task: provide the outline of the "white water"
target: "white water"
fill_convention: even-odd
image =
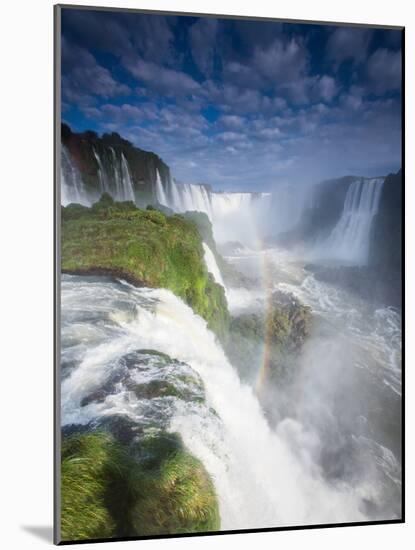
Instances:
[[[373,178],[369,179],[361,178],[351,183],[347,192],[342,215],[327,240],[319,247],[321,255],[327,258],[339,260],[357,264],[364,264],[368,261],[370,236],[372,221],[377,212],[381,196],[384,178]]]
[[[179,213],[190,211],[204,212],[212,222],[215,239],[219,242],[240,239],[243,243],[254,244],[257,238],[258,217],[260,213],[268,214],[268,210],[271,203],[271,193],[233,192],[231,193],[213,192],[206,186],[202,184],[176,183],[173,179],[164,185],[160,180],[156,180],[156,195],[159,202]]]
[[[162,183],[158,169],[156,169],[156,197],[159,203],[164,206],[168,206],[168,200]]]
[[[256,194],[248,193],[212,193],[212,202],[213,210],[212,219],[214,235],[217,242],[238,241],[245,245],[252,246],[257,246],[260,236],[258,232],[261,224],[259,220],[267,218],[269,208],[271,203],[271,193],[260,193]]]
[[[162,179],[157,168],[154,183],[154,196],[160,204],[180,213],[188,211],[196,211],[205,213],[213,224],[214,236],[217,241],[239,240],[250,245],[256,244],[257,234],[258,218],[267,219],[271,200],[271,193],[222,193],[214,192],[204,184],[176,183],[168,173],[167,178]],[[87,192],[81,175],[70,156],[69,152],[62,145],[62,157],[61,186],[62,204],[66,205],[72,202],[80,202],[88,206],[98,199],[102,192],[109,192],[115,200],[130,200],[135,201],[134,182],[132,178],[130,168],[124,154],[117,151],[111,146],[105,154],[109,157],[104,160],[94,147],[92,151],[97,163],[97,172],[99,183],[99,189],[94,192]]]
[[[114,149],[115,148],[110,147],[111,155],[111,166],[113,170],[113,181],[115,184],[115,191],[108,190],[114,197],[116,200],[125,201],[130,200],[134,202],[135,200],[134,190],[129,168],[128,163],[123,153],[119,156]],[[110,179],[107,173],[106,178]]]
[[[171,187],[171,197],[169,206],[178,212],[193,211],[205,212],[211,220],[212,217],[211,193],[209,193],[205,186],[201,185],[184,183],[180,184],[173,181]]]
[[[371,519],[396,517],[400,515],[401,470],[399,460],[401,441],[400,432],[401,380],[401,317],[398,311],[389,307],[377,307],[337,286],[316,280],[313,274],[304,269],[304,262],[289,251],[275,248],[261,251],[239,251],[237,255],[227,257],[234,267],[259,282],[255,291],[239,288],[228,288],[227,295],[229,307],[234,315],[264,311],[267,306],[267,296],[274,290],[290,292],[313,309],[313,328],[297,364],[295,382],[292,388],[280,391],[274,386],[270,396],[275,417],[284,422],[288,410],[319,442],[313,447],[306,447],[314,460],[327,475],[334,470],[336,480],[349,483],[358,491],[371,491],[377,511]],[[252,364],[248,379],[255,381],[262,366],[262,358]],[[303,453],[304,447],[299,442],[296,452]],[[266,279],[261,283],[266,272]]]
[[[254,291],[243,288],[228,288],[227,293],[228,305],[232,314],[237,315],[246,312],[257,312],[265,308],[267,295],[262,278],[264,274],[264,263],[268,263],[268,269],[271,273],[271,288],[292,293],[303,303],[311,307],[315,315],[329,323],[349,347],[348,352],[351,356],[352,347],[358,346],[360,356],[357,361],[361,367],[368,370],[397,395],[401,396],[401,314],[393,307],[375,307],[356,296],[334,285],[317,280],[313,274],[304,269],[304,262],[293,253],[284,249],[273,248],[261,251],[246,249],[226,258],[235,268],[248,276],[257,280],[258,286]]]
[[[311,307],[323,326],[322,332],[307,343],[301,360],[298,384],[287,396],[275,392],[273,399],[280,418],[273,429],[265,418],[251,385],[243,384],[204,321],[168,290],[135,289],[127,284],[107,280],[64,276],[62,290],[62,358],[65,368],[62,386],[62,415],[64,424],[81,423],[114,414],[124,415],[139,423],[154,423],[154,419],[180,434],[189,450],[202,460],[212,477],[219,498],[222,529],[240,529],[300,524],[346,522],[399,516],[397,500],[388,496],[378,469],[400,490],[400,464],[392,451],[384,444],[382,420],[401,393],[400,314],[391,308],[375,309],[338,288],[318,281],[304,269],[302,262],[285,251],[275,249],[258,252],[241,248],[236,256],[228,258],[242,273],[258,279],[258,289],[226,288],[226,294],[231,313],[262,312],[266,306],[266,286],[291,292]],[[267,218],[279,196],[245,193],[213,193],[205,186],[164,181],[156,171],[155,191],[158,202],[179,212],[194,210],[205,212],[213,223],[215,238],[220,241],[236,241],[255,246],[259,220]],[[120,382],[117,390],[102,402],[81,406],[81,400],[103,385],[113,372],[119,358],[138,349],[154,349],[186,363],[184,367],[171,366],[171,373],[188,368],[202,378],[206,393],[207,405],[169,397],[156,400],[140,400]],[[357,263],[366,262],[371,225],[379,204],[383,178],[352,182],[347,194],[342,215],[327,241],[318,250],[321,256]],[[134,201],[134,187],[127,160],[112,149],[114,175],[100,182],[102,187],[114,184],[115,198]],[[81,177],[66,153],[62,182],[62,201],[86,202]],[[308,200],[299,203],[290,196],[289,202],[281,193],[276,228],[285,230],[296,223]],[[354,475],[336,475],[330,482],[321,455],[333,449],[338,453],[332,459]],[[203,243],[206,267],[217,282],[226,287],[211,249]],[[379,503],[379,511],[367,516],[364,501]],[[358,459],[342,451],[351,447],[353,443],[359,448]],[[372,426],[369,416],[381,406],[385,407]],[[252,365],[252,377],[256,377],[262,358],[258,355],[258,364]],[[264,263],[268,264],[268,280],[263,285]],[[144,376],[157,376],[151,368]],[[133,376],[144,377],[139,369]],[[291,400],[289,408],[283,400]]]
[[[96,151],[94,147],[93,148],[93,153],[98,165],[98,176],[100,184],[100,189],[101,193],[109,191],[108,184],[105,170],[101,161],[100,157]]]
[[[123,194],[123,200],[130,200],[134,202],[135,200],[133,185],[128,164],[126,159],[123,153],[121,153],[121,168],[122,172]]]
[[[61,150],[61,204],[65,206],[70,203],[74,202],[85,205],[89,205],[89,200],[85,192],[80,171],[74,166],[69,153],[65,146],[62,145]]]
[[[97,172],[99,184],[99,190],[91,191],[87,191],[80,172],[73,161],[69,152],[66,147],[62,145],[61,150],[61,203],[65,206],[71,202],[78,203],[89,206],[98,199],[103,192],[107,192],[111,194],[115,200],[124,201],[128,200],[135,201],[134,187],[128,163],[123,153],[117,153],[113,147],[109,148],[110,161],[111,171],[107,170],[99,152],[92,148],[93,155],[97,163]]]
[[[123,194],[123,186],[122,175],[120,169],[120,163],[114,148],[110,147],[111,154],[112,160],[112,165],[114,174],[115,188],[115,193],[117,197],[122,196]]]
[[[62,383],[62,415],[64,424],[75,422],[85,423],[92,419],[115,414],[127,415],[131,419],[142,422],[148,403],[139,400],[119,384],[117,393],[107,397],[103,403],[92,403],[81,408],[80,401],[107,380],[119,356],[141,348],[158,350],[184,362],[197,372],[203,380],[207,401],[206,406],[172,399],[157,403],[158,411],[170,407],[170,430],[179,432],[190,451],[201,459],[212,477],[219,499],[222,529],[234,529],[364,520],[365,516],[359,509],[360,499],[373,497],[373,489],[368,485],[355,489],[345,484],[330,485],[322,479],[318,465],[313,461],[313,449],[320,444],[317,435],[309,431],[297,421],[285,418],[273,432],[266,421],[251,387],[241,384],[237,374],[204,321],[168,290],[135,289],[129,285],[103,280],[64,276],[62,287],[62,320],[63,360],[72,365]],[[210,411],[212,407],[220,418]]]
[[[216,259],[212,251],[208,245],[203,241],[204,256],[205,262],[209,273],[213,275],[215,282],[221,285],[226,289],[219,267],[217,264]]]

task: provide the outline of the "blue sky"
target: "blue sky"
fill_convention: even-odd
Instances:
[[[71,9],[62,9],[62,117],[76,132],[91,128],[99,133],[116,131],[142,149],[156,152],[168,164],[178,181],[210,183],[217,190],[268,190],[281,183],[296,185],[349,174],[382,175],[399,169],[401,154],[401,31],[394,30],[173,16]]]

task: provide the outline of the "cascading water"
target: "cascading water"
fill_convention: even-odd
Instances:
[[[320,253],[328,258],[358,264],[365,264],[368,258],[369,250],[370,231],[373,219],[377,212],[381,196],[384,178],[360,178],[351,183],[347,192],[341,217],[328,238],[320,248]]]
[[[216,261],[215,257],[212,251],[209,246],[205,243],[203,243],[204,255],[206,265],[209,272],[213,275],[215,282],[226,288],[219,268]]]
[[[172,180],[170,188],[169,204],[167,205],[177,212],[193,211],[197,211],[206,213],[210,219],[212,218],[211,193],[202,185],[182,183],[177,183]]]
[[[85,205],[89,205],[89,200],[85,192],[85,191],[81,175],[79,171],[72,162],[70,155],[66,147],[62,145],[61,150],[61,204],[65,206],[70,203],[74,202]]]
[[[400,517],[401,473],[400,459],[401,451],[400,413],[401,401],[401,313],[390,307],[376,307],[372,303],[350,293],[339,285],[318,281],[304,266],[304,262],[292,251],[276,248],[259,251],[246,250],[225,258],[240,272],[265,283],[254,290],[230,288],[228,292],[228,304],[233,315],[257,314],[267,310],[270,289],[291,293],[313,310],[313,327],[295,367],[289,366],[295,381],[292,387],[284,382],[284,376],[279,376],[269,395],[272,413],[280,419],[277,430],[291,417],[307,428],[309,434],[304,438],[297,433],[297,454],[309,453],[312,459],[333,483],[351,484],[370,506],[367,511],[371,518]],[[257,385],[266,367],[266,351],[253,360],[247,378]],[[259,387],[267,393],[268,383]],[[311,444],[304,446],[305,438]]]
[[[159,204],[167,207],[178,213],[189,211],[196,211],[205,213],[212,223],[215,238],[219,241],[240,240],[245,243],[254,244],[258,236],[257,232],[260,225],[259,220],[268,219],[271,200],[271,193],[242,193],[234,192],[230,193],[214,192],[204,184],[177,183],[169,174],[163,180],[159,172],[156,168],[155,179],[152,183],[154,187],[154,194]],[[62,150],[65,157],[61,164],[67,168],[62,169],[62,204],[66,205],[70,202],[79,202],[88,205],[97,200],[102,192],[109,192],[115,200],[135,200],[134,184],[129,166],[124,154],[111,147],[101,153],[93,147],[92,152],[96,161],[99,189],[87,192],[81,174],[74,167],[67,150],[62,145]]]
[[[63,371],[62,394],[62,424],[86,423],[113,415],[123,416],[140,425],[151,425],[157,422],[180,434],[189,450],[202,461],[213,479],[219,500],[222,529],[240,529],[287,525],[364,520],[365,516],[359,507],[361,500],[369,496],[361,487],[358,491],[345,484],[336,487],[325,482],[311,458],[310,451],[316,440],[299,422],[286,418],[274,431],[269,426],[251,387],[242,384],[214,336],[207,328],[206,323],[169,290],[137,289],[125,283],[101,279],[64,276],[62,283],[62,357]],[[155,350],[183,363],[175,375],[180,376],[186,368],[192,369],[203,381],[207,404],[171,397],[161,398],[151,407],[151,401],[138,399],[120,382],[114,384],[112,391],[103,399],[88,398],[98,388],[109,381],[121,358],[141,350]],[[144,370],[133,371],[130,375],[136,380],[161,375],[160,370],[147,365]],[[167,367],[169,375],[174,377],[174,368]]]
[[[223,241],[239,239],[252,245],[257,237],[257,230],[260,224],[256,218],[263,218],[268,216],[271,202],[271,193],[263,193],[236,192],[228,193],[211,191],[206,185],[198,184],[178,183],[170,179],[165,185],[157,172],[156,184],[156,196],[159,203],[170,208],[176,212],[181,213],[188,211],[196,211],[206,213],[213,225],[214,236],[217,241]]]
[[[163,180],[157,168],[154,183],[155,196],[158,202],[176,212],[197,211],[205,213],[212,223],[214,236],[217,242],[238,241],[245,245],[255,247],[259,245],[263,237],[288,230],[298,222],[312,195],[310,191],[301,190],[299,195],[284,187],[276,188],[274,193],[231,193],[213,192],[207,186],[200,184],[177,183],[169,176]],[[342,215],[327,239],[317,244],[314,249],[313,257],[363,265],[367,261],[369,249],[370,229],[379,204],[384,178],[360,178],[352,182],[347,192]],[[97,162],[100,191],[92,197],[86,193],[80,173],[74,167],[66,148],[62,146],[62,203],[77,202],[89,204],[98,198],[100,193],[105,191],[110,192],[116,200],[135,200],[134,185],[128,164],[123,152],[117,152],[111,146],[105,162],[93,147],[93,153]]]
[[[212,223],[216,241],[241,240],[245,243],[253,244],[257,237],[258,224],[256,218],[260,212],[264,212],[270,203],[271,193],[263,193],[213,192],[204,185],[195,184],[177,183],[172,180],[168,186],[168,192],[163,194],[162,185],[157,184],[157,195],[159,202],[171,208],[176,212],[197,211],[205,213]]]
[[[115,197],[123,197],[123,180],[120,162],[114,149],[115,148],[110,147],[111,154],[113,171],[114,175],[115,189]]]
[[[158,169],[156,169],[156,197],[159,203],[164,206],[168,207],[169,206],[169,202],[166,193],[164,189]]]
[[[94,147],[93,148],[93,153],[98,165],[98,176],[100,185],[100,189],[101,193],[109,191],[107,177],[106,172],[103,166],[101,159],[99,155],[96,151]]]
[[[135,202],[135,198],[133,185],[128,165],[127,161],[123,153],[121,153],[121,158],[122,180],[123,200],[130,200]]]
[[[62,145],[61,152],[61,202],[64,206],[72,202],[89,206],[95,201],[99,199],[100,195],[105,192],[111,194],[115,200],[124,201],[135,201],[134,187],[128,163],[123,152],[117,152],[112,146],[108,150],[108,156],[103,158],[99,152],[93,147],[92,152],[97,164],[97,174],[99,185],[99,189],[87,191],[80,172],[75,166],[66,147]]]
[[[261,226],[260,219],[264,220],[268,213],[268,209],[271,201],[271,193],[212,193],[212,205],[213,215],[212,220],[215,239],[219,242],[233,241],[237,241],[249,246],[258,246],[261,235],[259,231]]]

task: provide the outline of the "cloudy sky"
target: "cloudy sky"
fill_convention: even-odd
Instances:
[[[62,117],[76,132],[91,128],[99,133],[116,131],[142,149],[154,151],[168,163],[178,181],[211,183],[218,190],[267,190],[280,183],[306,183],[348,174],[381,175],[400,169],[401,148],[401,31],[207,18],[164,16],[133,13],[62,9]]]

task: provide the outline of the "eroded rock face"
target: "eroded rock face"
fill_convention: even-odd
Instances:
[[[389,305],[401,306],[402,280],[402,234],[403,214],[402,194],[403,188],[401,170],[397,173],[388,175],[384,183],[383,190],[378,212],[373,221],[370,238],[370,247],[369,266],[376,274],[376,279],[380,288],[378,294],[382,297],[386,297],[389,301]]]
[[[272,342],[290,351],[298,351],[309,334],[311,325],[311,309],[307,306],[303,305],[294,295],[280,291],[274,291],[271,300],[271,305],[267,320],[271,325],[271,334]]]
[[[297,226],[290,230],[277,236],[274,240],[284,246],[290,246],[297,243],[315,241],[321,239],[327,238],[341,216],[347,191],[354,180],[356,176],[346,176],[341,178],[329,180],[319,183],[315,188],[312,204],[304,211]]]
[[[170,176],[169,168],[158,155],[138,148],[115,132],[99,137],[97,133],[92,131],[87,131],[80,133],[73,132],[68,125],[62,123],[61,134],[62,144],[70,156],[71,161],[80,174],[87,196],[92,200],[98,199],[104,189],[116,198],[120,191],[120,181],[126,176],[125,171],[124,158],[128,165],[128,169],[135,201],[142,206],[155,203],[157,199],[155,189],[158,176],[163,185],[167,186]]]
[[[402,260],[402,251],[400,246],[402,235],[402,174],[400,170],[398,173],[388,175],[384,182],[382,194],[378,210],[373,222],[371,234],[370,253],[370,264],[374,266],[386,266],[389,270],[393,270],[397,271],[401,270]]]

